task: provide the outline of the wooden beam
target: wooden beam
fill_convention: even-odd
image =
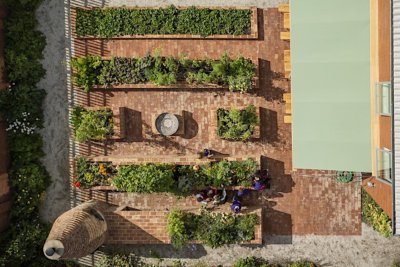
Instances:
[[[280,4],[278,7],[278,11],[284,13],[290,12],[290,8],[289,4]]]
[[[290,41],[290,32],[281,32],[280,35],[280,39],[282,40],[286,40]]]
[[[284,13],[284,28],[290,29],[290,24],[291,26],[290,21],[290,13]]]

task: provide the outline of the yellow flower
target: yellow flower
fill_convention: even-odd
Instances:
[[[100,164],[99,167],[99,173],[104,176],[107,176],[107,170],[104,164]]]

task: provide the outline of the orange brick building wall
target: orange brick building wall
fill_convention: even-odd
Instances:
[[[10,190],[8,184],[8,177],[7,173],[8,163],[9,159],[8,158],[6,137],[5,124],[4,120],[0,117],[0,232],[4,230],[7,227],[9,219],[9,212],[11,205],[10,194]],[[0,90],[3,90],[8,87],[5,81],[4,53],[4,33],[3,29],[5,13],[6,13],[4,7],[0,5]]]
[[[375,82],[387,82],[391,80],[391,19],[390,0],[374,0],[374,12],[371,21],[375,26],[372,33],[375,33],[376,40],[375,47],[377,53],[377,57],[373,62],[373,67],[376,73]],[[364,179],[362,184],[364,188],[385,212],[390,217],[392,217],[392,185],[391,185],[373,177]],[[379,137],[376,143],[376,148],[381,148],[392,149],[392,141],[391,116],[378,116],[378,122],[375,127],[379,127]],[[368,182],[372,183],[374,187],[368,187]]]

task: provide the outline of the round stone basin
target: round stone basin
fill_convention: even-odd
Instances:
[[[163,135],[168,136],[172,135],[176,133],[179,127],[179,121],[177,117],[173,114],[169,113],[161,113],[157,118],[155,122],[156,128],[159,133]]]

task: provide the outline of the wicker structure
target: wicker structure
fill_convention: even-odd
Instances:
[[[83,257],[93,252],[105,242],[107,231],[107,223],[101,211],[105,209],[104,204],[97,201],[91,200],[64,213],[55,221],[43,248],[44,253],[46,257],[53,260],[64,259],[71,259]]]

